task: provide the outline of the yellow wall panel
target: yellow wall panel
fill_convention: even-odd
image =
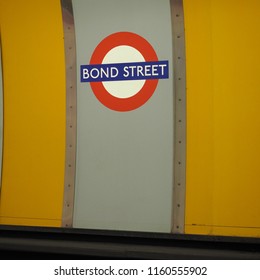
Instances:
[[[4,83],[4,141],[2,185],[0,205],[0,223],[20,224],[22,219],[26,224],[35,225],[60,225],[62,210],[64,171],[65,141],[65,74],[63,36],[60,1],[48,0],[43,1],[27,0],[23,1],[15,0],[0,0],[0,17],[3,59]]]
[[[260,69],[260,35],[259,31],[260,21],[260,2],[255,0],[243,1],[205,0],[198,1],[184,0],[185,16],[187,65],[187,96],[188,100],[187,109],[188,114],[187,179],[186,233],[192,233],[234,235],[259,236],[260,222],[260,206],[259,202],[260,192],[259,160],[260,156],[260,81],[259,77]],[[205,41],[200,40],[204,35]]]
[[[187,75],[187,171],[187,195],[186,202],[187,208],[186,223],[193,223],[193,217],[198,217],[201,223],[205,223],[212,218],[212,213],[211,209],[213,197],[212,196],[212,187],[214,184],[214,149],[213,145],[214,141],[214,128],[213,124],[214,120],[213,107],[214,98],[212,94],[213,88],[212,49],[211,26],[211,18],[209,13],[210,7],[209,1],[199,0],[201,1],[186,1],[184,6],[185,10],[186,55],[187,63],[186,67]]]

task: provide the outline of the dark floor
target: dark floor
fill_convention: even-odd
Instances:
[[[31,227],[24,227],[0,226],[0,258],[3,259],[193,259],[260,259],[260,239],[256,238],[223,237],[217,236],[183,235],[159,234],[133,232],[109,231],[66,229]]]

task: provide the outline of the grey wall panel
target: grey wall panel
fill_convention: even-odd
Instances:
[[[172,38],[170,4],[168,0],[102,0],[74,0],[73,5],[76,35],[78,76],[77,85],[77,155],[75,197],[73,226],[79,228],[105,229],[162,232],[171,232],[173,174],[174,105],[172,51]],[[145,38],[153,47],[157,54],[159,60],[169,60],[169,79],[160,80],[153,96],[142,106],[135,110],[127,112],[118,112],[109,109],[99,102],[93,93],[89,83],[80,83],[80,65],[88,64],[95,47],[108,35],[122,31],[133,32]]]

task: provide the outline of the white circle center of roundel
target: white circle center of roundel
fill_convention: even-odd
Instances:
[[[133,96],[139,92],[142,88],[146,80],[128,80],[126,81],[114,81],[102,82],[104,87],[109,93],[115,97],[120,98],[128,98]],[[105,56],[101,64],[117,63],[138,62],[145,62],[145,60],[141,53],[136,49],[130,46],[122,45],[114,48],[109,51]]]

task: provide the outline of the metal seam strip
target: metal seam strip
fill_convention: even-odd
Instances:
[[[185,202],[186,180],[186,69],[185,46],[184,14],[183,11],[183,0],[170,0],[171,6],[172,26],[173,54],[174,82],[175,104],[174,129],[175,133],[174,152],[174,179],[173,194],[172,217],[172,233],[184,233],[185,227]]]
[[[4,91],[3,82],[4,84],[3,77],[3,70],[2,51],[1,32],[0,33],[0,190],[1,192],[2,182],[2,176],[3,158],[3,119],[3,114],[4,106],[3,101]]]
[[[72,0],[61,0],[63,22],[64,38],[65,57],[66,69],[66,149],[65,170],[64,193],[63,203],[62,226],[65,227],[73,227],[73,217],[74,201],[75,183],[76,155],[76,144],[77,122],[77,115],[76,117],[77,109],[76,94],[77,90],[76,87],[77,83],[76,76],[76,46],[75,35],[74,20],[72,4]]]

